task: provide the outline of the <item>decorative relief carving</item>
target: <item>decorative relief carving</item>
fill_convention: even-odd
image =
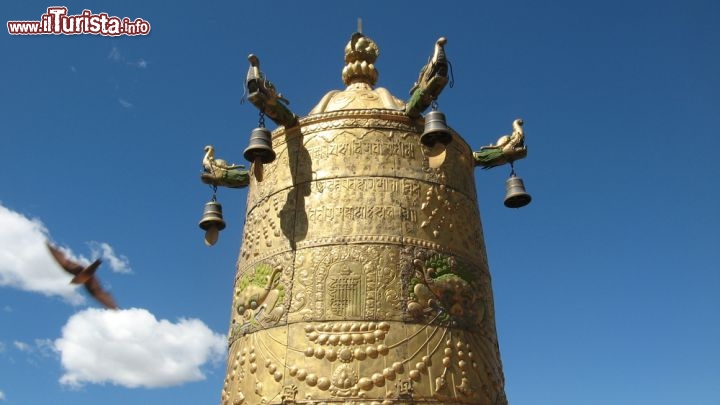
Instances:
[[[267,260],[242,269],[238,273],[235,284],[235,293],[233,299],[233,309],[231,323],[230,338],[231,342],[250,332],[279,324],[286,315],[290,300],[290,293],[289,288],[292,277],[292,253],[287,253],[283,255],[277,255]]]
[[[293,296],[288,315],[288,321],[292,322],[322,319],[328,320],[339,319],[400,319],[402,312],[400,282],[396,270],[398,263],[397,249],[392,246],[374,245],[345,245],[317,247],[298,251],[296,258],[293,285]]]
[[[393,110],[373,109],[366,110],[351,110],[337,111],[328,113],[311,115],[300,120],[300,124],[303,128],[303,133],[306,134],[340,128],[351,128],[355,129],[364,128],[389,129],[420,134],[423,128],[415,121],[411,120],[401,112]]]
[[[419,226],[414,226],[410,223],[404,224],[405,228],[406,242],[410,243],[416,238],[434,241],[443,246],[445,250],[477,259],[484,256],[484,246],[478,210],[474,201],[469,199],[461,193],[443,184],[430,183],[425,186],[425,195],[418,210]]]
[[[287,236],[293,234],[287,229],[295,227],[295,213],[293,209],[289,209],[287,203],[291,196],[286,191],[274,195],[258,205],[246,215],[243,238],[240,254],[240,258],[246,260],[254,258],[260,255],[265,251],[280,248],[290,248],[290,242]]]
[[[506,403],[503,392],[504,380],[494,348],[469,331],[456,330],[436,325],[414,325],[390,322],[370,322],[343,321],[307,324],[303,327],[294,323],[286,333],[277,328],[263,330],[243,337],[231,346],[231,360],[222,395],[223,404],[245,404],[279,403],[281,399],[290,403],[296,398],[315,399],[325,398],[332,402],[367,404],[400,401],[459,403],[490,405]]]
[[[410,318],[423,323],[434,323],[481,332],[487,335],[494,335],[494,324],[489,271],[483,263],[467,262],[451,255],[439,253],[435,251],[416,247],[405,247],[401,254],[401,268],[403,285],[407,295],[407,313]]]
[[[365,294],[364,288],[365,284],[363,277],[362,265],[359,262],[353,261],[334,263],[330,268],[325,287],[327,291],[326,300],[326,306],[334,317],[349,319],[354,319],[362,316]]]

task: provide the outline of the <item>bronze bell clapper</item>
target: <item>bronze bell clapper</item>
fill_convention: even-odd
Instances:
[[[205,206],[203,215],[198,225],[202,229],[206,231],[205,236],[205,244],[208,246],[212,246],[217,242],[219,235],[219,231],[225,229],[226,225],[222,215],[222,208],[221,204],[217,202],[214,195],[211,201],[207,202]]]
[[[425,126],[424,131],[421,135],[420,140],[422,144],[428,147],[433,147],[438,141],[444,145],[449,144],[452,140],[452,135],[446,124],[446,119],[444,113],[436,110],[433,110],[425,115]]]
[[[533,198],[526,192],[523,181],[520,177],[517,177],[513,171],[510,176],[506,181],[506,195],[504,201],[504,205],[509,208],[519,208],[528,205]]]

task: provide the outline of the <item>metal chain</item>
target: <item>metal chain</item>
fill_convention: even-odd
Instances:
[[[450,77],[448,86],[451,88],[453,88],[455,83],[454,76],[453,72],[452,65],[448,59],[447,64],[448,62]]]

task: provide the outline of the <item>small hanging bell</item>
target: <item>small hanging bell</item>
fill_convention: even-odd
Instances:
[[[452,135],[446,124],[445,116],[441,111],[434,110],[425,115],[425,127],[420,139],[421,143],[426,146],[431,147],[435,145],[435,143],[439,142],[445,145],[449,144],[452,140]]]
[[[251,133],[249,141],[249,146],[245,149],[244,154],[245,159],[254,164],[258,160],[265,165],[272,162],[276,159],[276,154],[272,148],[271,132],[263,127],[254,128]]]
[[[213,199],[207,203],[206,203],[203,216],[198,225],[202,229],[206,231],[205,240],[206,245],[211,246],[217,242],[219,234],[219,231],[225,229],[226,225],[222,215],[222,205]]]
[[[506,195],[504,201],[504,205],[509,208],[520,208],[530,203],[532,198],[525,190],[523,180],[513,174],[506,181]]]

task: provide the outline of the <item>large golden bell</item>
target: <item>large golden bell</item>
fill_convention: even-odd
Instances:
[[[346,89],[327,92],[306,117],[300,117],[296,126],[280,126],[272,132],[272,148],[278,153],[275,161],[265,165],[263,181],[250,177],[244,229],[232,288],[231,318],[229,323],[227,369],[221,396],[221,405],[339,404],[368,405],[507,405],[495,323],[493,296],[476,194],[473,153],[466,142],[448,142],[458,134],[446,127],[443,113],[429,112],[423,129],[422,121],[404,112],[405,103],[382,88],[374,88],[376,45],[359,33],[354,34],[346,49]],[[422,138],[446,150],[431,156],[444,157],[443,165],[431,165]]]

